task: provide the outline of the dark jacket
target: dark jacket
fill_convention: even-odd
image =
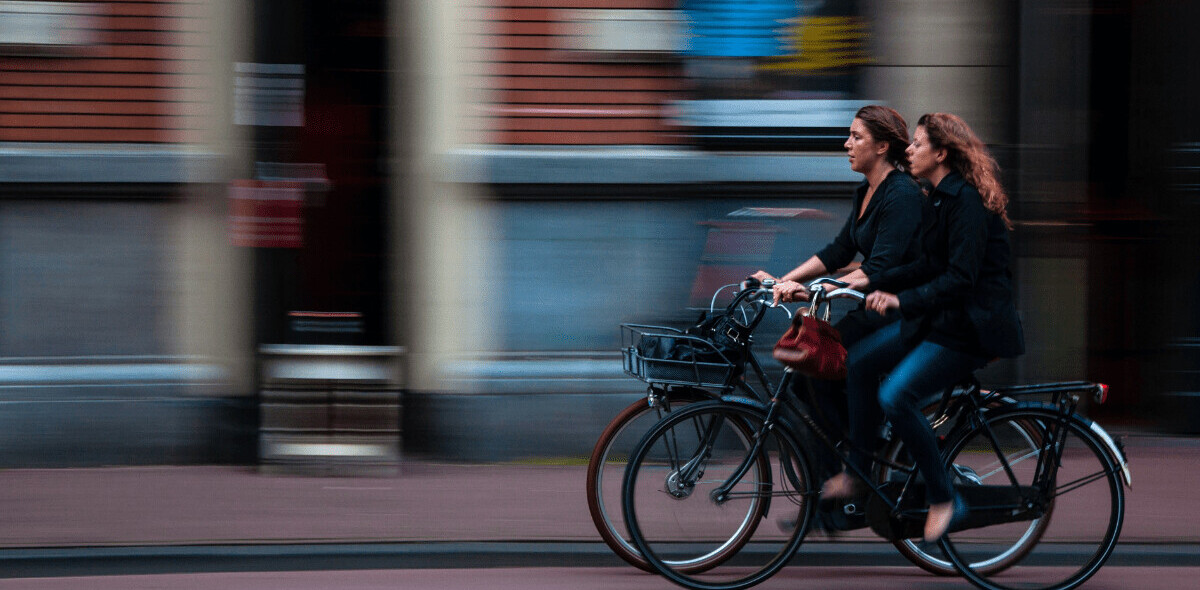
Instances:
[[[913,262],[920,256],[921,249],[919,239],[923,219],[922,208],[925,199],[916,180],[906,173],[896,170],[888,174],[878,187],[860,219],[859,212],[869,186],[865,181],[857,187],[849,217],[840,232],[831,243],[815,254],[829,272],[845,267],[860,252],[863,256],[861,269],[870,278],[893,267]],[[835,326],[841,335],[843,344],[847,347],[895,318],[881,316],[860,306],[845,315]]]
[[[934,214],[932,221],[922,231],[922,256],[915,261],[886,271],[872,281],[872,288],[898,291],[903,334],[914,341],[923,338],[962,351],[989,357],[1013,357],[1024,353],[1023,333],[1015,307],[1010,265],[1012,255],[1006,228],[1002,219],[985,208],[981,194],[958,173],[952,173],[943,179],[928,197]]]
[[[849,264],[859,252],[863,255],[862,270],[869,278],[881,271],[917,259],[920,253],[920,245],[917,240],[921,227],[921,204],[923,197],[918,184],[911,176],[895,169],[880,183],[861,218],[859,214],[868,186],[865,181],[857,188],[850,216],[839,233],[832,242],[815,254],[829,273]]]

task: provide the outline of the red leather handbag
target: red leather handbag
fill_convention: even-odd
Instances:
[[[846,350],[842,345],[839,332],[828,322],[829,310],[826,305],[824,318],[817,318],[812,306],[795,315],[792,324],[775,345],[773,355],[775,359],[797,371],[815,378],[831,380],[842,379],[846,377]]]

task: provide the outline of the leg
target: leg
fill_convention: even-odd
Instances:
[[[921,343],[900,362],[880,386],[879,393],[880,406],[897,434],[909,451],[926,481],[928,498],[931,503],[942,503],[953,499],[953,488],[946,470],[940,462],[936,439],[932,430],[917,404],[924,395],[949,387],[986,363],[986,359],[951,349],[926,341]]]
[[[955,496],[949,473],[941,462],[935,434],[916,404],[927,393],[948,387],[986,363],[986,359],[957,351],[927,341],[921,343],[899,363],[879,388],[879,399],[882,410],[892,424],[893,430],[907,448],[925,479],[927,487],[927,498],[931,506],[926,526],[926,539],[930,540],[941,536],[949,525],[955,507],[951,503]]]
[[[822,380],[810,380],[819,410],[828,420],[829,424],[821,423],[830,433],[847,432],[849,424],[846,418],[849,414],[845,380],[832,381]],[[888,324],[898,320],[897,313],[888,318],[860,308],[850,312],[834,324],[834,328],[839,332],[843,346],[848,350],[874,332]],[[792,383],[802,385],[802,380],[798,379]],[[834,460],[834,468],[837,469],[839,461]],[[797,393],[801,393],[800,388],[793,388]],[[874,395],[870,402],[874,406]]]
[[[854,447],[866,450],[873,448],[877,438],[882,419],[877,397],[880,377],[888,371],[903,357],[906,350],[902,342],[899,322],[894,322],[866,336],[848,350],[847,362],[846,397],[848,407],[849,437]],[[832,479],[827,491],[831,497],[844,497],[851,494],[851,478],[844,474]],[[865,473],[869,471],[871,462],[867,457],[852,449],[849,460],[857,469]]]

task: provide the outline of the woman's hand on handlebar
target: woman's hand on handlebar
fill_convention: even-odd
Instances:
[[[866,309],[874,311],[882,315],[886,315],[890,309],[900,309],[900,303],[897,295],[881,291],[876,291],[867,295],[865,302]]]
[[[777,305],[781,302],[787,302],[808,301],[809,298],[807,289],[803,284],[793,281],[785,281],[774,285],[773,290],[774,300],[772,305]]]
[[[770,281],[778,283],[779,282],[777,278],[763,270],[759,270],[749,277],[755,279],[761,282]]]

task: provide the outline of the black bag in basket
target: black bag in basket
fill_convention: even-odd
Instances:
[[[646,338],[637,344],[638,355],[648,359],[675,361],[690,363],[733,364],[739,373],[744,365],[746,343],[748,342],[749,330],[725,313],[711,313],[705,312],[699,317],[695,325],[685,330],[685,334],[711,342],[711,347],[688,338],[672,338],[668,337]]]

